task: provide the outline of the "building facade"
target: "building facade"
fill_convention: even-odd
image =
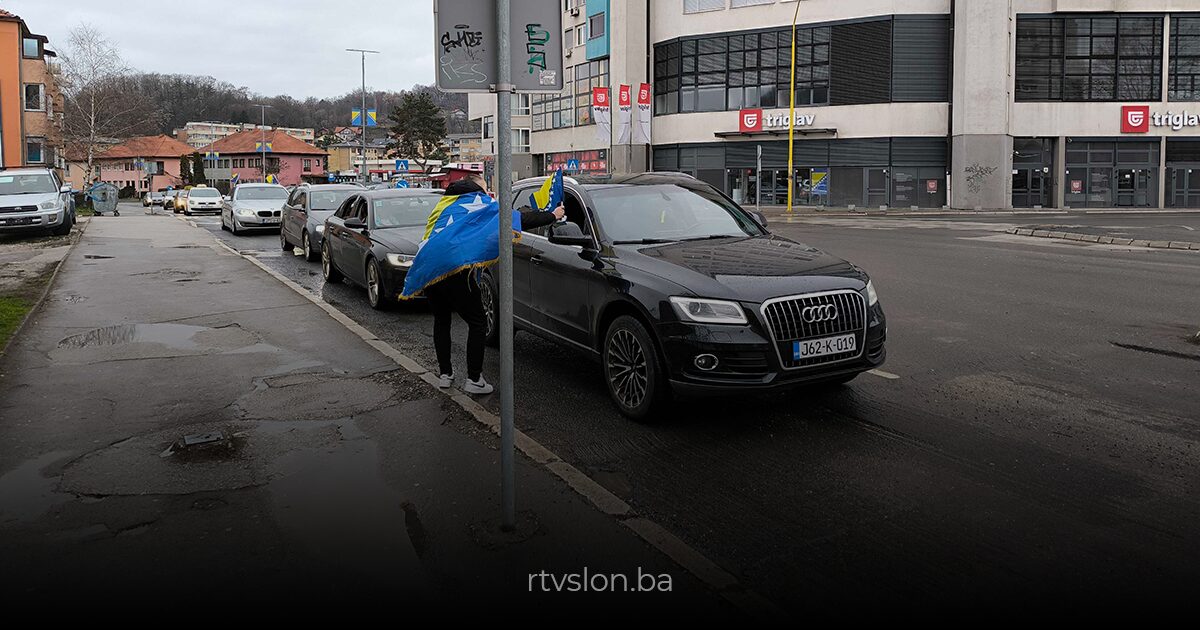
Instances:
[[[45,166],[57,169],[60,175],[65,164],[63,148],[63,101],[51,60],[57,56],[49,47],[45,36],[32,33],[20,17],[0,9],[0,167]]]
[[[226,123],[206,121],[207,122],[188,122],[181,128],[174,131],[175,138],[197,149],[202,148],[222,139],[241,132],[255,130],[261,130],[263,126],[250,123]],[[314,143],[316,135],[314,129],[306,128],[266,127],[267,129],[279,131],[309,144]]]
[[[204,173],[210,184],[226,192],[233,183],[264,182],[267,175],[274,175],[277,182],[283,185],[296,185],[304,182],[315,183],[325,182],[327,178],[325,167],[326,152],[296,138],[282,130],[273,129],[268,131],[256,130],[243,131],[223,138],[199,149],[200,154],[210,157]]]
[[[95,172],[92,180],[110,183],[121,189],[131,188],[140,195],[148,191],[157,191],[169,188],[178,188],[183,186],[181,175],[181,157],[193,155],[193,148],[165,135],[130,138],[109,148],[95,158],[94,165]]]
[[[577,172],[682,171],[707,181],[743,203],[785,204],[790,180],[795,203],[802,205],[983,208],[1034,207],[1200,207],[1200,4],[1194,0],[855,0],[687,0],[649,1],[562,0],[566,90],[559,94],[532,95],[528,116],[530,164],[537,175],[567,164]],[[599,138],[590,105],[592,88],[607,86],[614,101],[619,84],[652,86],[651,143],[618,145],[616,108],[611,137]],[[484,122],[484,153],[490,153],[487,127],[495,96],[471,95],[471,118]],[[793,172],[788,173],[789,102],[795,97]],[[793,42],[795,51],[795,93],[790,93]],[[791,23],[799,9],[794,43]],[[514,115],[514,129],[527,124]]]
[[[453,133],[446,136],[444,143],[444,149],[448,157],[447,162],[475,162],[482,161],[484,155],[481,133]]]

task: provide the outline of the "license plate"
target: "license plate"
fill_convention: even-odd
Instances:
[[[842,335],[810,340],[797,341],[793,342],[793,359],[798,360],[818,356],[851,352],[856,351],[856,338],[854,334]]]
[[[278,223],[280,222],[280,218],[263,218],[262,221],[264,223]]]
[[[0,219],[0,225],[27,225],[32,223],[33,219],[29,217],[20,217],[22,218]]]

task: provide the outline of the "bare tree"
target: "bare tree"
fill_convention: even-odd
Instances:
[[[152,103],[143,97],[139,90],[132,89],[130,73],[119,52],[98,30],[86,25],[80,25],[71,30],[68,42],[68,50],[62,56],[61,66],[65,106],[64,131],[68,146],[86,156],[87,177],[89,181],[93,178],[95,157],[103,150],[109,139],[122,137],[139,128],[143,128],[159,115]]]

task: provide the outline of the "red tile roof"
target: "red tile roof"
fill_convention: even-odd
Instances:
[[[97,157],[101,159],[145,157],[179,157],[186,154],[195,153],[195,149],[166,135],[134,137],[105,151]]]
[[[199,150],[202,152],[215,151],[223,155],[234,154],[253,154],[262,151],[257,146],[263,139],[264,135],[262,130],[248,130],[227,136]],[[271,146],[271,152],[277,154],[303,154],[326,155],[325,151],[304,142],[279,130],[270,130],[265,133],[266,140]]]
[[[13,20],[21,20],[20,17],[10,12],[0,8],[0,19]]]

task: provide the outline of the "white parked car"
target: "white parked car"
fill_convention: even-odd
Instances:
[[[221,211],[222,229],[230,230],[235,235],[247,230],[276,230],[280,227],[282,207],[288,198],[288,192],[282,185],[261,183],[248,183],[236,186],[229,197],[223,202]]]
[[[208,213],[217,214],[221,213],[222,197],[218,189],[205,186],[200,186],[189,189],[185,192],[186,196],[186,204],[184,208],[184,214],[189,216],[199,213]]]
[[[57,235],[67,235],[75,221],[75,210],[70,187],[60,180],[55,172],[46,168],[15,168],[0,171],[0,233],[40,230],[48,230]]]

